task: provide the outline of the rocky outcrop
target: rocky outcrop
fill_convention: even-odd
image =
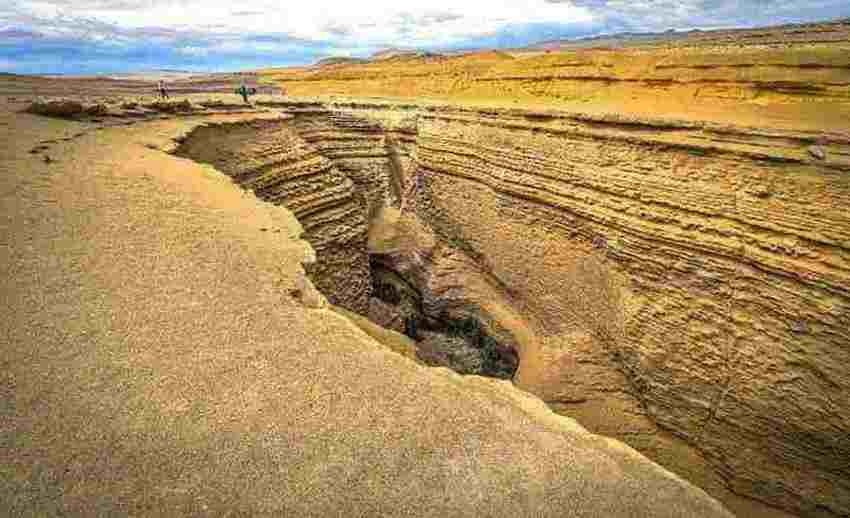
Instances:
[[[237,184],[253,191],[260,199],[283,205],[294,213],[305,229],[305,237],[315,249],[318,260],[308,268],[315,284],[332,303],[360,313],[368,312],[370,288],[367,243],[369,202],[352,180],[314,146],[299,136],[288,121],[265,121],[243,124],[211,125],[197,129],[184,139],[175,153],[209,164],[232,177]]]
[[[71,118],[82,115],[86,112],[86,106],[81,102],[69,99],[51,99],[47,100],[37,100],[31,103],[26,111],[33,114],[63,118]]]
[[[426,322],[475,320],[506,354],[516,354],[520,362],[513,383],[543,398],[556,412],[575,417],[594,431],[617,437],[702,487],[744,516],[784,516],[778,508],[807,517],[850,514],[849,442],[850,382],[846,372],[850,297],[850,220],[843,208],[850,198],[850,140],[840,134],[755,129],[670,120],[569,115],[518,110],[479,110],[361,103],[322,108],[294,103],[283,106],[293,118],[262,127],[226,128],[227,138],[216,133],[216,145],[224,148],[208,160],[265,199],[282,202],[296,213],[320,255],[317,284],[331,299],[402,333],[414,308]],[[404,307],[377,299],[368,256],[415,288]],[[428,362],[446,356],[430,335],[422,335]],[[223,129],[205,128],[184,143],[210,141],[200,136]],[[808,152],[814,141],[825,151],[822,159]],[[478,361],[459,346],[465,366]]]
[[[626,108],[656,115],[669,112],[715,114],[719,105],[734,116],[734,103],[748,102],[763,106],[794,105],[788,116],[799,119],[800,113],[821,114],[821,119],[840,120],[823,105],[850,102],[850,24],[846,20],[830,23],[737,31],[696,31],[686,34],[666,35],[644,41],[615,38],[566,42],[549,49],[515,49],[509,52],[482,52],[436,58],[411,58],[402,63],[380,61],[364,64],[326,68],[277,69],[267,76],[285,87],[290,94],[307,96],[332,94],[361,97],[370,96],[413,98],[496,103],[500,105],[571,105],[572,110],[599,109],[618,112]]]
[[[161,100],[151,102],[125,101],[113,104],[112,100],[96,102],[84,102],[77,99],[57,98],[45,98],[33,101],[26,109],[26,113],[58,118],[87,120],[96,117],[100,119],[107,118],[116,121],[127,119],[141,119],[172,115],[187,115],[197,113],[208,113],[244,111],[257,111],[243,105],[233,105],[220,100],[214,101],[206,100],[196,104],[187,99]]]
[[[0,172],[4,206],[13,207],[0,224],[0,299],[5,318],[0,319],[0,438],[2,514],[12,516],[379,516],[632,517],[636,516],[730,518],[718,501],[617,441],[591,434],[573,420],[555,415],[538,399],[503,381],[459,376],[446,369],[426,369],[377,343],[399,340],[367,325],[358,327],[310,294],[301,264],[314,258],[294,214],[247,194],[214,168],[165,154],[173,137],[192,130],[201,120],[176,118],[101,130],[59,141],[78,125],[0,111]],[[281,182],[297,190],[302,220],[311,222],[309,188],[296,173],[312,171],[302,149],[299,161],[281,171]],[[244,124],[245,116],[225,115],[213,121],[233,123],[242,144],[271,146],[270,126]],[[45,139],[62,159],[48,168],[28,151]],[[221,138],[219,152],[239,151]],[[294,137],[285,152],[301,145]]]
[[[848,296],[847,234],[850,222],[842,208],[848,201],[849,140],[840,135],[757,130],[670,121],[636,120],[514,111],[423,110],[358,103],[322,123],[316,113],[291,126],[335,164],[340,160],[372,203],[398,204],[409,222],[402,234],[373,240],[370,251],[418,287],[426,315],[474,316],[493,337],[520,356],[515,384],[543,397],[557,412],[576,416],[594,430],[621,438],[751,516],[782,515],[736,494],[807,516],[848,513],[847,420],[850,396],[846,372]],[[393,135],[380,129],[406,120],[404,167],[387,166]],[[828,151],[823,161],[806,151],[815,139]],[[402,319],[390,316],[384,323],[403,332]],[[398,200],[391,178],[399,178],[402,194]]]

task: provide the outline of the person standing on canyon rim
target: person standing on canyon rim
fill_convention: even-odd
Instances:
[[[245,83],[245,79],[242,79],[241,82],[239,89],[238,88],[237,93],[241,95],[245,104],[249,104],[249,99],[248,97],[250,92]]]
[[[169,98],[164,80],[160,80],[158,84],[158,88],[160,95],[160,97],[164,99],[168,99]]]

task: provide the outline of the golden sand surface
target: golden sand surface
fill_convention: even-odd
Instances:
[[[258,71],[259,81],[280,86],[287,95],[260,95],[247,106],[230,93],[182,94],[157,102],[147,82],[0,76],[0,292],[3,302],[0,339],[0,498],[8,515],[579,516],[730,516],[775,517],[849,514],[850,360],[850,51],[847,22],[805,27],[697,34],[673,41],[552,44],[549,51],[483,52]],[[520,360],[513,381],[499,381],[421,365],[413,341],[398,333],[401,310],[374,301],[370,268],[374,256],[414,283],[423,310],[476,319]],[[55,118],[24,111],[39,97],[70,99],[38,104]],[[230,90],[222,78],[196,78],[203,85]]]

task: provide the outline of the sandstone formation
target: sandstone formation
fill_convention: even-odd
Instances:
[[[361,197],[359,208],[324,229],[324,236],[345,236],[339,255],[357,259],[357,266],[335,258],[326,263],[335,273],[316,272],[317,285],[361,300],[350,307],[397,331],[406,331],[396,308],[370,296],[369,286],[385,267],[415,288],[408,299],[426,320],[477,318],[506,354],[515,352],[520,359],[515,384],[538,395],[560,413],[576,417],[596,431],[621,438],[726,501],[743,515],[782,515],[736,495],[805,515],[847,514],[850,392],[843,368],[847,361],[847,213],[839,208],[847,203],[850,140],[839,134],[755,130],[676,121],[628,120],[521,111],[429,110],[359,102],[331,110],[287,104],[291,119],[274,123],[275,143],[301,138],[327,162],[317,175],[335,187],[309,191],[279,184],[275,189],[299,194],[277,198],[301,218],[321,257],[327,244],[311,234],[312,218],[331,221],[319,211],[298,211],[307,193],[331,206]],[[245,170],[258,170],[252,161],[266,129],[227,126],[212,129],[222,150]],[[807,152],[814,139],[830,151],[823,161]],[[390,221],[374,207],[388,205],[403,209]],[[276,171],[245,184],[246,172],[233,175],[245,186],[275,178]],[[183,146],[199,145],[210,140],[192,135]],[[273,170],[295,170],[297,159]],[[373,230],[367,247],[368,221]],[[210,160],[226,172],[228,165]]]
[[[77,207],[102,208],[98,192],[161,217],[166,229],[141,227],[132,209],[106,228],[129,234],[144,251],[139,283],[96,278],[121,296],[110,303],[130,316],[116,332],[122,337],[140,321],[147,333],[118,353],[96,338],[92,352],[79,343],[67,356],[94,367],[77,377],[50,352],[51,330],[70,328],[58,283],[31,300],[6,333],[15,345],[6,363],[27,397],[7,430],[36,430],[36,441],[9,447],[17,463],[12,493],[48,502],[64,483],[55,461],[58,438],[82,437],[83,448],[116,444],[125,427],[145,430],[110,468],[117,472],[143,453],[156,419],[85,407],[96,423],[119,422],[102,441],[77,422],[64,429],[55,415],[77,416],[77,407],[42,416],[39,409],[59,404],[56,394],[15,376],[30,369],[50,381],[52,373],[93,399],[107,389],[132,402],[135,377],[95,366],[146,364],[164,385],[155,404],[130,407],[141,416],[163,413],[184,429],[172,407],[216,415],[215,423],[166,440],[167,445],[195,444],[194,469],[213,453],[231,449],[234,471],[209,468],[188,484],[171,464],[164,478],[194,494],[208,481],[239,488],[258,448],[281,460],[258,471],[257,502],[235,508],[312,513],[477,514],[680,515],[721,512],[698,491],[630,452],[609,465],[623,445],[585,433],[579,426],[624,442],[746,517],[850,517],[850,177],[850,30],[846,21],[819,25],[689,34],[673,40],[598,41],[555,52],[490,52],[461,56],[400,56],[373,62],[262,72],[299,98],[258,97],[255,107],[238,106],[223,98],[192,97],[189,110],[159,109],[144,100],[108,110],[103,127],[139,120],[137,127],[108,129],[121,156],[139,156],[156,174],[113,161],[92,171],[63,165],[93,161],[95,142],[68,143],[50,176],[9,176],[8,196],[47,202],[34,238],[15,237],[20,224],[5,227],[18,250],[5,292],[23,293],[45,279],[77,278],[111,264],[125,275],[130,257],[108,242],[97,248],[105,259],[88,268],[39,261],[64,233],[49,224]],[[162,323],[188,334],[174,345],[181,359],[196,354],[210,363],[197,374],[185,362],[174,368],[175,351],[148,341]],[[204,302],[185,295],[169,305],[166,318],[140,301],[179,292],[186,283],[205,287]],[[50,146],[18,135],[20,144],[1,158],[17,167]],[[69,122],[19,115],[42,132],[88,128],[86,119]],[[174,269],[153,269],[159,256],[197,267],[203,275],[175,278]],[[262,478],[296,464],[283,499],[270,496],[282,479]],[[416,365],[412,360],[510,380],[501,383]],[[203,392],[223,379],[252,396],[237,403],[230,392]],[[190,379],[201,377],[173,404],[168,379]],[[247,429],[230,447],[219,431],[243,418]],[[364,489],[356,501],[325,498],[338,487]],[[82,225],[74,240],[98,243],[99,227]],[[297,439],[316,447],[314,456],[281,445]],[[84,289],[82,315],[104,302]],[[78,488],[80,506],[105,493]],[[175,136],[174,153],[216,169],[160,153]],[[269,220],[246,216],[259,210],[280,215]],[[152,488],[144,477],[131,477],[133,487]],[[450,495],[437,504],[427,499],[437,493]],[[271,360],[238,362],[250,354]],[[97,462],[81,453],[85,469]],[[53,213],[54,193],[64,202]],[[76,211],[70,222],[89,221]]]
[[[333,106],[363,120],[338,130],[348,139],[370,120],[387,128],[386,146],[392,149],[399,121],[406,121],[404,155],[415,160],[403,170],[399,218],[371,220],[373,262],[411,282],[424,315],[477,319],[503,348],[517,351],[520,366],[513,381],[598,432],[618,437],[717,496],[742,516],[850,516],[850,378],[848,374],[848,175],[850,168],[850,24],[846,22],[737,31],[695,32],[674,38],[647,38],[637,43],[613,39],[546,47],[560,52],[532,51],[489,52],[457,56],[426,56],[329,67],[266,71],[267,76],[298,95],[344,95]],[[371,303],[372,320],[397,328],[410,309]],[[391,102],[362,100],[365,96],[408,98]],[[268,106],[305,109],[272,102]]]
[[[366,186],[356,188],[353,179],[295,132],[285,130],[283,121],[263,121],[228,126],[211,126],[198,129],[178,148],[178,153],[210,164],[233,177],[236,182],[256,193],[259,198],[274,203],[284,204],[298,219],[305,230],[305,237],[316,250],[317,260],[310,268],[320,290],[327,295],[332,303],[357,312],[367,313],[370,286],[368,257],[366,249],[369,196],[377,196],[377,191]]]
[[[850,49],[850,20],[831,23],[740,31],[696,32],[674,40],[660,37],[637,45],[628,40],[591,42],[558,46],[565,52],[530,49],[451,56],[433,56],[328,67],[266,70],[266,77],[281,84],[290,95],[303,96],[325,95],[399,97],[415,100],[434,99],[524,107],[567,107],[572,111],[613,112],[632,112],[655,117],[670,115],[701,119],[726,116],[745,124],[761,125],[765,116],[792,121],[796,128],[810,120],[815,129],[834,124],[846,129],[850,91],[848,53]],[[742,102],[761,109],[738,110]]]
[[[185,515],[306,516],[595,516],[730,517],[729,513],[708,495],[617,441],[589,433],[573,420],[553,414],[541,401],[506,382],[458,375],[448,370],[425,368],[383,346],[313,295],[301,264],[317,261],[295,213],[308,224],[323,225],[311,212],[327,212],[326,229],[341,228],[333,208],[314,199],[336,197],[338,210],[361,211],[344,192],[351,185],[329,159],[309,156],[294,130],[274,132],[278,142],[291,135],[282,174],[301,203],[292,213],[248,195],[215,169],[163,153],[172,140],[206,122],[218,125],[196,129],[201,134],[226,127],[249,146],[281,122],[276,114],[211,114],[109,126],[16,113],[0,109],[0,196],[8,210],[0,221],[0,288],[4,319],[0,319],[0,443],[3,513],[12,516]],[[29,151],[40,144],[62,160],[48,167]],[[314,184],[297,182],[298,164],[325,187],[309,196]]]

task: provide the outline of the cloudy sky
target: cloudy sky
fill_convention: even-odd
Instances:
[[[670,29],[738,27],[850,17],[850,0],[525,0],[302,0],[288,3],[284,0],[0,0],[0,71],[23,73],[107,73],[161,69],[226,71],[268,66],[304,64],[332,55],[366,56],[387,47],[418,48],[438,50],[478,47],[512,47],[551,39],[576,37],[623,31],[660,31]]]

